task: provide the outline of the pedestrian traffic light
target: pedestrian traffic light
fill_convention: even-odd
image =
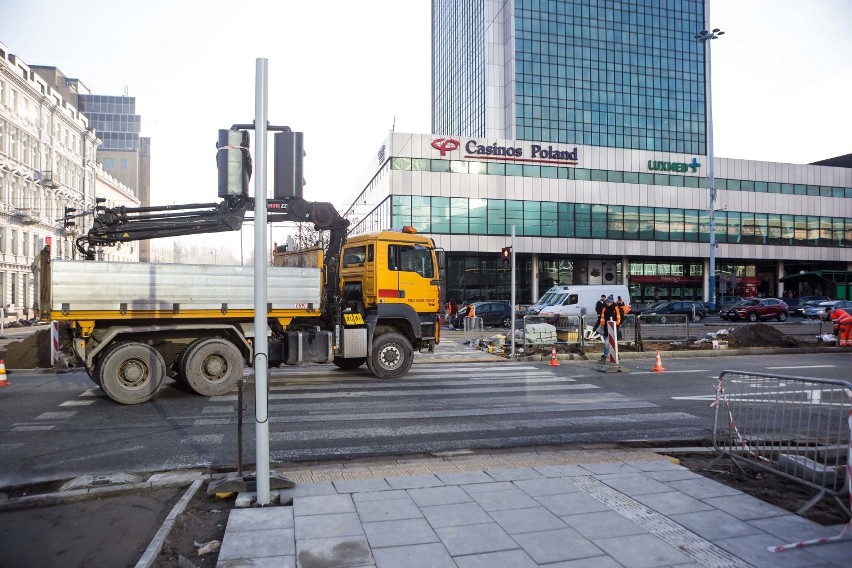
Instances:
[[[503,263],[504,267],[509,267],[511,260],[511,247],[503,247],[501,252],[501,256]]]
[[[66,207],[64,209],[64,216],[63,220],[64,224],[64,228],[68,228],[76,226],[75,222],[71,220],[71,214],[76,212],[76,208]]]

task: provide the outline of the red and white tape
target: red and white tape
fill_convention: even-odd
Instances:
[[[607,340],[609,348],[609,357],[608,361],[611,363],[619,364],[616,321],[610,320],[606,322],[607,328]]]
[[[54,319],[51,323],[51,350],[50,354],[51,360],[51,366],[54,366],[59,360],[59,334],[58,330],[59,322]]]

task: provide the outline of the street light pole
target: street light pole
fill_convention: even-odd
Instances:
[[[713,127],[712,108],[711,61],[711,45],[709,40],[716,39],[726,33],[715,27],[712,31],[703,30],[694,36],[695,40],[705,45],[706,52],[705,67],[706,82],[705,87],[705,93],[707,104],[707,136],[708,158],[709,204],[709,242],[710,246],[709,259],[709,308],[712,313],[716,307],[716,284],[715,263],[716,247],[715,208],[716,193],[714,171]]]

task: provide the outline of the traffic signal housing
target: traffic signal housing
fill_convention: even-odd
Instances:
[[[77,211],[76,208],[66,207],[64,209],[63,226],[67,229],[76,226],[76,223],[72,219],[71,215]]]
[[[501,252],[501,256],[504,268],[508,268],[511,263],[511,247],[503,247]]]

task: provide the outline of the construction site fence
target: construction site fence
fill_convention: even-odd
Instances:
[[[464,342],[472,342],[478,340],[484,340],[485,337],[484,324],[482,317],[462,317],[464,336]]]
[[[713,446],[722,456],[729,456],[736,464],[745,463],[761,469],[770,471],[814,489],[818,493],[798,510],[800,514],[825,497],[833,498],[849,514],[849,509],[840,497],[849,494],[852,475],[848,469],[852,459],[852,383],[842,380],[820,379],[725,370],[718,378],[713,433]]]
[[[544,348],[558,344],[587,345],[602,344],[602,337],[597,331],[600,324],[597,315],[569,316],[531,315],[523,317],[525,346],[540,346]],[[622,318],[618,333],[618,343],[623,344],[634,344],[645,341],[685,342],[690,336],[690,332],[695,332],[694,323],[690,331],[690,317],[685,315],[647,316],[628,314]],[[552,343],[542,341],[537,337],[530,341],[526,332],[529,324],[548,323],[557,329]]]

